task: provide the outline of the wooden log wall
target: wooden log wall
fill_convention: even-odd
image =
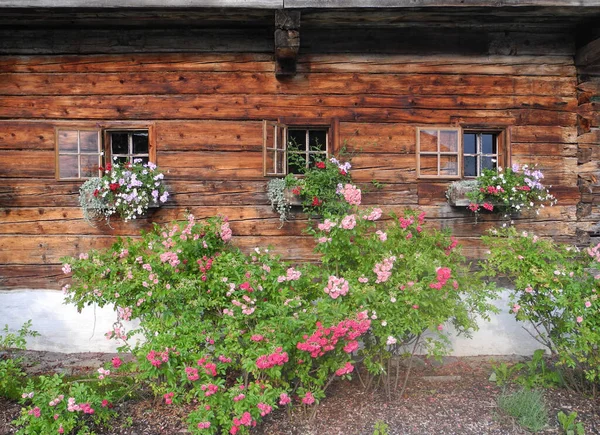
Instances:
[[[0,288],[30,287],[56,288],[61,285],[60,257],[110,245],[117,235],[133,235],[151,223],[182,219],[187,210],[202,218],[218,214],[229,216],[236,243],[245,248],[270,245],[291,260],[311,259],[312,240],[302,234],[307,222],[301,216],[279,228],[278,215],[271,210],[266,195],[267,179],[262,176],[262,119],[288,118],[338,118],[341,141],[358,154],[353,160],[353,178],[365,188],[364,204],[381,206],[388,211],[414,207],[425,210],[435,227],[450,227],[472,257],[482,253],[477,236],[500,222],[494,217],[485,217],[478,224],[467,210],[448,207],[444,195],[448,181],[417,180],[415,168],[416,127],[426,125],[456,125],[506,128],[512,144],[512,162],[539,164],[559,201],[556,207],[544,209],[537,218],[520,217],[519,227],[562,240],[573,240],[577,229],[576,214],[581,196],[577,182],[582,179],[582,136],[578,134],[578,119],[583,110],[577,99],[577,76],[572,56],[573,46],[568,34],[547,36],[540,34],[530,42],[490,43],[484,53],[408,55],[374,47],[368,52],[342,53],[309,37],[307,45],[298,57],[296,77],[280,81],[275,78],[273,55],[267,52],[92,54],[78,55],[36,54],[0,56]],[[78,207],[78,182],[55,181],[54,127],[117,120],[154,121],[157,139],[157,163],[165,172],[172,196],[167,205],[153,212],[148,219],[126,224],[114,219],[111,227],[86,225]],[[374,179],[383,185],[380,190],[368,187]],[[16,43],[13,37],[2,44]]]

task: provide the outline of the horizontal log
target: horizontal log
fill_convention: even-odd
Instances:
[[[262,151],[263,141],[263,126],[261,121],[248,122],[206,121],[197,121],[193,122],[179,121],[169,122],[161,121],[156,123],[156,133],[159,152],[167,151],[171,152],[182,151]]]
[[[247,72],[225,73],[203,72],[121,72],[123,73],[49,74],[39,73],[17,74],[5,73],[0,75],[0,95],[92,95],[225,94],[239,94],[241,89],[252,89],[252,94],[305,95],[339,94],[396,95],[438,95],[535,96],[575,97],[575,77],[490,76],[485,75],[403,74],[371,74],[339,73],[299,74],[284,81],[278,81],[272,73]],[[519,105],[514,99],[512,105]]]
[[[264,180],[263,171],[263,157],[262,152],[234,152],[204,151],[202,152],[161,152],[158,161],[162,170],[169,179],[180,179],[184,178],[200,180],[246,180],[257,179]]]
[[[26,265],[0,264],[0,289],[4,290],[17,289],[60,289],[64,284],[68,283],[68,279],[66,279],[60,265],[56,264],[52,265]]]
[[[54,150],[55,138],[55,132],[53,123],[47,123],[20,121],[5,121],[0,123],[0,150]]]
[[[551,76],[568,77],[576,74],[572,56],[460,56],[456,55],[434,56],[421,55],[417,56],[362,54],[347,54],[334,53],[326,55],[299,55],[297,61],[298,73],[347,73],[430,74],[461,74],[525,76]],[[183,53],[133,54],[123,55],[33,56],[4,56],[0,58],[0,72],[11,73],[93,73],[178,71],[207,72],[272,72],[274,68],[272,55],[259,53],[216,54],[212,53]]]
[[[584,118],[590,127],[595,128],[600,127],[600,104],[595,102],[592,102],[579,105],[577,109],[577,113],[583,118]]]
[[[326,119],[337,118],[341,121],[441,124],[445,125],[458,123],[501,126],[514,124],[521,125],[546,125],[563,127],[576,126],[577,118],[576,113],[551,110],[518,108],[502,110],[462,109],[455,107],[450,109],[386,108],[360,107],[358,100],[356,106],[328,107],[314,104],[315,99],[307,106],[294,105],[295,97],[280,97],[263,106],[250,104],[251,97],[218,96],[206,97],[175,95],[170,96],[99,96],[94,98],[84,97],[5,97],[0,100],[0,118],[55,118],[77,120],[85,119],[114,120],[152,120],[195,119],[248,120],[277,119],[283,115],[290,119],[297,118]]]
[[[511,141],[515,142],[546,143],[578,143],[577,131],[576,127],[564,127],[546,126],[542,127],[527,125],[515,126],[510,129],[511,135]]]
[[[3,150],[0,154],[0,178],[21,178],[25,177],[46,178],[55,178],[55,150],[36,150],[32,151],[26,150]]]
[[[596,130],[580,135],[577,138],[577,142],[580,144],[596,144],[600,143],[600,130]]]
[[[511,155],[515,158],[523,156],[547,156],[577,157],[578,148],[577,144],[553,143],[519,143],[511,142]]]

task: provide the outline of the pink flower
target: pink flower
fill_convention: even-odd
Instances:
[[[322,223],[319,223],[318,225],[318,229],[327,233],[329,233],[333,227],[335,227],[337,224],[328,219],[324,219],[326,220]]]
[[[371,221],[375,221],[381,218],[382,214],[382,210],[379,208],[374,208],[368,216],[363,216],[363,220],[364,219]]]
[[[355,215],[351,214],[353,215],[348,215],[342,219],[341,226],[344,229],[350,230],[354,228],[356,224],[356,222]]]
[[[280,397],[279,404],[282,405],[290,404],[291,400],[287,393],[284,392],[280,394]]]
[[[238,402],[242,400],[246,397],[245,394],[241,393],[240,394],[234,397],[233,400],[234,402]]]
[[[582,323],[583,321],[583,317],[579,316],[576,318],[577,323]]]
[[[586,301],[585,303],[585,307],[587,308],[591,307],[591,303],[590,301]]]
[[[437,327],[438,330],[441,331],[443,330],[443,325],[441,324],[440,323]]]
[[[379,229],[376,233],[381,241],[383,242],[387,240],[387,234],[384,232],[380,230]]]
[[[172,404],[172,399],[174,395],[174,392],[164,393],[163,398],[165,399],[165,403],[168,404]]]
[[[207,422],[202,422],[198,423],[198,429],[206,429],[210,428],[211,424],[209,421],[205,421]]]
[[[259,403],[258,402],[257,407],[260,411],[260,415],[263,416],[263,417],[271,412],[273,408],[269,405],[265,403]]]
[[[468,207],[472,212],[477,212],[479,209],[479,205],[475,203],[470,203]]]
[[[232,237],[232,232],[229,226],[229,222],[224,222],[221,226],[221,238],[224,242],[228,242]]]
[[[531,293],[533,292],[533,288],[530,286],[529,286],[525,288],[525,290],[527,293]]]
[[[351,184],[347,184],[338,192],[343,195],[345,200],[348,204],[357,206],[361,204],[361,190],[355,186]]]
[[[396,260],[396,256],[392,256],[388,258],[384,258],[382,262],[374,265],[373,271],[377,276],[376,283],[380,283],[385,282],[391,277],[391,271],[393,267]]]
[[[369,279],[363,276],[362,276],[358,278],[358,281],[361,283],[368,283]]]
[[[392,336],[388,336],[386,343],[389,346],[393,345],[397,343],[397,339],[396,338]]]
[[[255,342],[259,342],[263,340],[264,338],[264,336],[259,334],[254,334],[256,335],[252,335],[250,339]]]
[[[359,348],[359,344],[356,340],[352,340],[346,344],[343,349],[346,353],[351,353],[355,351]]]
[[[305,395],[302,400],[302,403],[308,405],[312,404],[315,402],[315,398],[314,397],[310,391],[307,391]]]
[[[343,375],[351,373],[354,369],[354,366],[349,362],[347,362],[344,366],[337,370],[335,373],[337,376],[343,376]]]
[[[119,368],[122,364],[122,360],[118,357],[114,357],[112,360],[112,364],[114,368]]]
[[[198,369],[191,367],[186,367],[185,370],[187,377],[189,381],[194,381],[199,379]]]
[[[339,278],[335,276],[331,275],[328,281],[328,285],[324,288],[324,292],[334,299],[337,299],[340,295],[343,296],[347,294],[349,290],[349,283],[343,278]]]
[[[514,313],[518,313],[519,309],[520,311],[521,306],[519,304],[515,303],[513,306],[512,310]]]
[[[492,204],[488,203],[484,203],[483,206],[483,208],[489,211],[493,211],[493,207],[494,208]]]
[[[58,430],[59,435],[60,434],[63,434],[64,433],[64,429],[63,429],[62,425],[61,425]]]
[[[72,270],[70,264],[67,263],[63,265],[62,270],[64,274],[67,274],[71,272]]]

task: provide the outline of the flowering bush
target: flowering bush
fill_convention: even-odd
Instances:
[[[506,168],[503,172],[502,168],[494,169],[484,169],[481,175],[475,180],[465,180],[470,189],[466,195],[471,201],[468,207],[472,212],[477,213],[481,211],[497,211],[505,213],[521,212],[525,210],[532,209],[539,213],[539,208],[555,204],[556,200],[542,183],[544,176],[540,170],[525,165],[521,168],[516,163],[510,168]],[[452,184],[449,188],[449,193],[454,189],[459,189],[464,180]]]
[[[494,232],[489,236],[484,238],[484,242],[490,246],[490,254],[484,265],[488,275],[503,274],[509,277],[514,285],[510,310],[518,320],[530,322],[535,331],[535,338],[552,353],[558,356],[559,362],[569,367],[584,371],[588,380],[597,383],[600,379],[600,275],[597,271],[600,260],[600,245],[581,251],[575,247],[541,239],[534,235],[524,232],[520,234],[513,227]]]
[[[109,251],[93,251],[67,260],[62,270],[73,275],[72,287],[65,287],[69,301],[79,306],[115,304],[117,319],[107,338],[119,340],[136,358],[137,379],[148,384],[165,405],[194,402],[195,408],[189,415],[190,432],[244,434],[275,408],[294,406],[306,409],[320,401],[333,380],[351,376],[358,361],[364,359],[371,373],[383,374],[390,346],[402,344],[430,329],[439,333],[448,319],[462,329],[474,327],[473,313],[486,314],[488,291],[479,285],[476,275],[467,275],[462,257],[455,251],[456,242],[443,233],[424,231],[424,215],[409,214],[374,232],[382,211],[377,209],[326,220],[313,231],[318,240],[323,263],[292,267],[259,247],[245,255],[229,243],[232,236],[227,220],[213,219],[200,224],[190,215],[187,222],[158,227],[138,239],[117,242]],[[139,329],[126,331],[123,322],[134,318],[140,321]],[[120,364],[98,371],[100,377],[112,376]],[[142,333],[144,342],[131,342],[134,333]],[[346,192],[350,201],[359,202],[354,190]]]
[[[270,180],[268,187],[268,192],[272,205],[279,213],[282,221],[286,220],[290,205],[290,201],[284,196],[284,190],[288,190],[299,199],[304,211],[308,213],[324,216],[345,214],[353,205],[359,205],[361,201],[361,190],[352,184],[350,173],[351,166],[349,162],[341,162],[334,157],[326,161],[317,161],[300,176],[288,174],[282,183],[280,179]]]
[[[152,163],[142,164],[140,159],[136,159],[134,162],[107,164],[105,168],[100,168],[104,176],[89,179],[80,187],[80,203],[85,218],[89,223],[94,218],[102,216],[108,220],[112,215],[117,214],[126,221],[139,217],[146,212],[149,206],[153,204],[157,205],[166,202],[169,195],[164,185],[164,174],[158,170],[156,165]]]

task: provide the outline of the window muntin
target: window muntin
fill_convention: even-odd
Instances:
[[[460,178],[460,163],[461,144],[460,129],[454,128],[427,127],[417,129],[417,169],[419,178]]]
[[[99,175],[99,169],[102,155],[100,130],[79,130],[57,129],[56,134],[57,164],[56,171],[58,179],[76,179],[93,177]]]
[[[463,135],[463,177],[476,177],[480,175],[484,169],[497,169],[499,160],[499,144],[498,142],[499,136],[498,132],[476,131],[465,131]]]

